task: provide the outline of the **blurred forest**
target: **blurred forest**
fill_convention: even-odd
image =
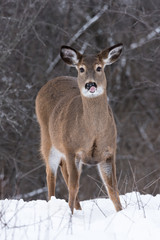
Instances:
[[[150,193],[154,195],[160,192],[160,81],[160,0],[154,0],[75,0],[0,0],[0,137],[0,193],[1,199],[6,198],[42,199],[47,199],[46,177],[44,164],[39,151],[40,135],[35,113],[35,97],[42,86],[49,80],[57,76],[64,75],[76,76],[76,71],[68,67],[60,60],[59,51],[62,44],[69,45],[82,52],[94,53],[118,43],[123,43],[124,47],[123,53],[119,61],[111,66],[106,67],[106,74],[108,81],[108,97],[113,110],[117,125],[118,134],[117,165],[117,175],[120,194],[135,190],[145,194]],[[84,166],[81,178],[79,196],[80,200],[107,196],[100,178],[96,168]],[[59,171],[56,192],[57,197],[67,199],[68,193],[64,182]]]

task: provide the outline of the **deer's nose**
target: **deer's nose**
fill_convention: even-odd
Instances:
[[[97,88],[97,86],[95,82],[89,82],[85,84],[85,88],[88,90],[90,90],[90,89],[92,86],[96,88]]]

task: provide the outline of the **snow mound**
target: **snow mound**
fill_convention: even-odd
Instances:
[[[160,240],[160,194],[154,197],[151,195],[141,195],[136,192],[132,192],[120,197],[124,209],[120,212],[116,213],[112,203],[109,199],[98,199],[81,202],[82,210],[75,210],[73,216],[71,215],[68,203],[63,200],[59,200],[54,197],[48,202],[41,200],[26,202],[22,200],[0,200],[0,240],[51,240],[56,239],[73,240],[97,239],[120,240]]]

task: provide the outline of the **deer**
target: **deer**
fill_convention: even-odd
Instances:
[[[103,50],[97,54],[87,55],[83,54],[71,47],[67,46],[62,46],[60,50],[60,56],[65,63],[76,68],[78,72],[78,77],[64,76],[57,77],[47,82],[39,91],[36,98],[36,113],[39,125],[40,125],[41,145],[40,149],[46,166],[46,176],[48,191],[48,198],[51,199],[51,196],[55,196],[55,192],[57,171],[60,166],[62,175],[67,186],[69,194],[68,202],[72,215],[75,210],[81,210],[81,206],[78,198],[79,182],[82,168],[82,164],[97,166],[101,177],[108,193],[109,197],[113,203],[116,211],[122,210],[122,206],[120,200],[116,175],[116,145],[117,133],[116,126],[111,107],[109,105],[107,95],[107,82],[104,69],[106,65],[110,65],[118,59],[122,51],[123,44],[119,43],[109,48]]]

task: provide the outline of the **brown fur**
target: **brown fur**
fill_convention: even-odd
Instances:
[[[112,112],[107,102],[107,97],[106,90],[107,84],[104,71],[105,61],[110,50],[116,49],[117,51],[108,61],[111,63],[117,59],[121,52],[121,48],[118,52],[117,48],[117,47],[122,45],[120,44],[106,50],[95,56],[84,56],[75,50],[69,47],[63,47],[66,52],[68,49],[70,55],[65,57],[65,53],[61,52],[61,55],[64,61],[77,67],[78,71],[78,77],[76,78],[63,76],[54,79],[45,84],[40,90],[36,99],[36,112],[41,131],[41,151],[46,164],[47,182],[49,194],[49,198],[55,194],[56,174],[53,173],[49,164],[49,157],[52,146],[64,155],[61,159],[60,165],[63,177],[68,187],[69,193],[69,203],[72,213],[74,208],[81,209],[77,196],[79,187],[79,179],[81,170],[80,163],[96,165],[98,164],[101,175],[107,189],[110,197],[117,211],[121,210],[121,204],[119,199],[116,176],[116,167],[115,163],[116,149],[116,138],[117,136],[116,127]],[[99,96],[92,98],[85,97],[81,92],[87,82],[95,82],[97,86],[101,85],[105,91]],[[102,66],[102,72],[96,72],[96,66]],[[80,66],[85,69],[84,73],[79,72]]]

